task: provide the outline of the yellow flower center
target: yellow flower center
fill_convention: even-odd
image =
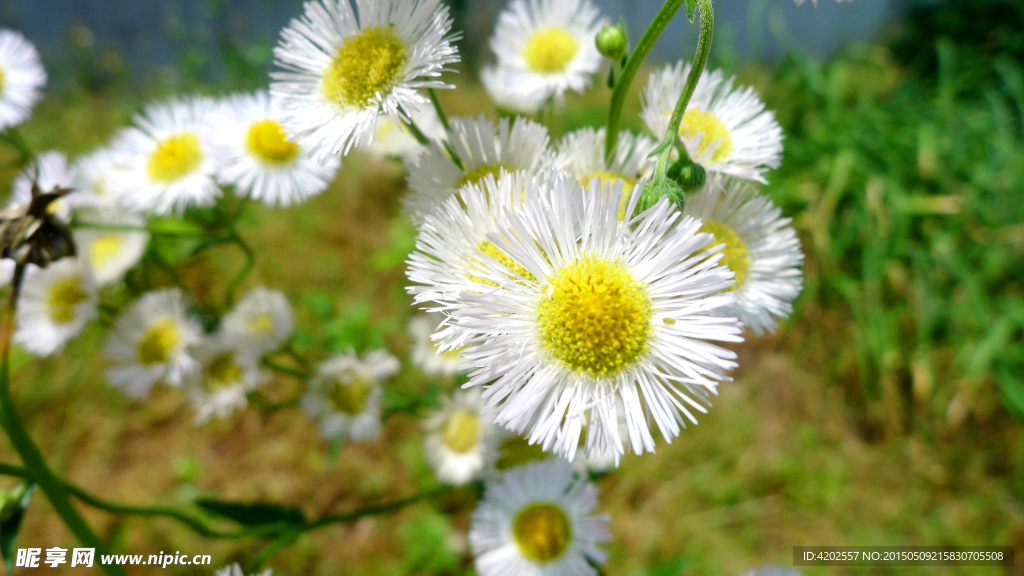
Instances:
[[[270,314],[262,314],[249,321],[249,331],[255,334],[263,334],[270,335],[275,332],[273,319]]]
[[[546,503],[538,503],[525,507],[515,518],[513,529],[515,539],[523,555],[538,562],[548,562],[556,559],[563,554],[568,547],[571,539],[571,527],[567,516],[563,510],[555,505]]]
[[[499,447],[499,457],[495,464],[496,470],[507,470],[524,464],[529,462],[538,461],[546,459],[548,455],[540,444],[530,444],[523,437],[516,435],[512,435],[502,441]]]
[[[496,177],[500,174],[501,170],[511,171],[509,167],[500,163],[483,164],[466,172],[457,182],[456,188],[460,188],[468,184],[477,184],[487,176],[492,175]]]
[[[620,203],[618,216],[620,221],[625,219],[625,211],[628,206],[629,194],[638,182],[639,178],[635,177],[631,177],[624,174],[605,170],[599,170],[584,176],[579,180],[582,186],[589,187],[590,180],[596,178],[600,179],[607,183],[622,182],[623,191],[623,195]]]
[[[203,158],[198,135],[187,132],[169,137],[159,142],[156,148],[151,154],[148,161],[148,172],[151,179],[162,182],[172,182],[192,172],[199,165]]]
[[[299,146],[288,139],[280,124],[273,120],[263,120],[251,125],[246,138],[247,149],[264,162],[271,164],[282,164],[290,161],[299,153]]]
[[[216,357],[206,365],[205,372],[205,386],[208,391],[212,392],[239,382],[242,378],[244,373],[243,369],[236,363],[234,353],[226,352]]]
[[[747,275],[750,263],[748,250],[742,238],[732,229],[718,221],[711,221],[702,225],[700,231],[714,234],[715,238],[707,248],[723,243],[725,244],[722,263],[730,268],[735,274],[736,283],[729,288],[734,291],[741,286]]]
[[[373,27],[349,36],[343,42],[323,76],[323,92],[326,97],[344,106],[366,106],[378,93],[387,95],[400,78],[407,60],[406,48],[402,41],[396,36],[390,27]]]
[[[682,120],[679,131],[684,138],[691,138],[701,134],[702,136],[698,149],[698,156],[702,156],[709,147],[716,142],[718,142],[711,157],[711,161],[716,163],[724,161],[730,154],[732,147],[731,135],[727,126],[722,120],[711,112],[695,108],[691,108],[686,111]]]
[[[452,451],[460,454],[468,452],[477,445],[481,430],[479,415],[465,409],[457,409],[445,423],[442,430],[442,442]]]
[[[140,363],[148,365],[167,362],[173,348],[177,346],[180,340],[180,332],[177,322],[171,318],[163,318],[152,324],[138,343],[138,355]]]
[[[362,379],[356,379],[346,383],[338,382],[330,395],[330,400],[337,411],[350,415],[357,415],[364,411],[367,399],[373,388],[373,384]]]
[[[93,239],[90,245],[91,255],[91,261],[94,269],[102,269],[121,252],[123,241],[120,234],[112,233],[97,236]]]
[[[570,33],[562,29],[550,27],[537,30],[531,37],[524,48],[523,56],[529,68],[535,72],[549,74],[563,71],[568,63],[575,57],[579,50],[578,40]]]
[[[71,322],[76,318],[76,306],[88,298],[88,294],[81,288],[82,280],[81,275],[63,279],[55,283],[49,288],[46,299],[47,307],[50,317],[55,323],[63,324]]]
[[[614,374],[636,361],[647,348],[647,342],[652,330],[651,325],[652,312],[647,291],[644,285],[634,279],[627,269],[619,263],[587,255],[557,272],[550,280],[546,292],[548,296],[539,303],[537,320],[541,345],[563,364],[576,372],[599,377]]]
[[[535,277],[531,274],[514,260],[508,256],[489,240],[485,239],[478,244],[477,248],[516,274],[529,280],[536,281]],[[474,259],[467,268],[466,275],[470,280],[488,285],[494,287],[499,286],[495,282],[476,275],[471,272],[476,271],[481,271],[485,270],[484,264]]]

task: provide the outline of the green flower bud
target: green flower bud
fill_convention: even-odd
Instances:
[[[671,165],[668,170],[668,176],[680,186],[685,192],[693,192],[702,188],[706,181],[706,173],[703,167],[689,159],[680,159]]]
[[[6,492],[0,492],[0,523],[5,522],[16,514],[20,506],[20,502],[25,493],[26,487],[25,483],[19,483]]]
[[[616,26],[612,26],[605,24],[596,37],[596,46],[602,55],[614,61],[621,57],[627,48],[628,38],[625,28],[621,24]]]
[[[676,206],[678,210],[682,211],[685,204],[685,194],[683,190],[676,182],[671,179],[667,178],[660,180],[656,177],[646,183],[640,198],[637,204],[636,213],[640,213],[654,206],[662,197],[667,196],[672,203]]]

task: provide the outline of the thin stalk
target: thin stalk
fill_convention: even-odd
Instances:
[[[263,366],[275,372],[290,376],[302,381],[308,380],[312,375],[311,371],[293,368],[279,364],[268,358],[265,358],[262,362]]]
[[[301,528],[295,528],[281,534],[275,539],[259,553],[246,570],[245,574],[254,574],[276,553],[293,543],[305,530]]]
[[[410,130],[416,140],[423,145],[428,145],[430,142],[429,138],[425,135],[412,118],[401,106],[399,109],[402,117],[402,121]]]
[[[636,47],[630,55],[614,88],[610,105],[606,136],[606,157],[610,162],[616,147],[622,110],[628,91],[637,72],[656,41],[680,7],[684,4],[685,0],[667,0],[640,39]]]
[[[245,263],[242,269],[232,278],[227,287],[225,293],[225,309],[230,308],[233,304],[237,290],[254,268],[255,262],[255,255],[253,250],[237,231],[233,221],[227,219],[226,224],[228,232],[228,236],[232,242],[236,244],[243,251],[245,258]]]
[[[666,176],[673,144],[677,139],[681,122],[689,102],[707,62],[713,35],[714,18],[712,4],[712,0],[697,0],[700,13],[700,29],[696,54],[684,87],[671,116],[662,142],[658,148],[658,155],[654,173],[656,178]]]
[[[145,226],[138,226],[74,221],[70,227],[77,229],[91,229],[104,231],[121,232],[147,232],[154,235],[180,237],[206,237],[210,235],[204,231],[164,230],[149,228]]]
[[[42,454],[31,438],[14,406],[9,389],[9,354],[17,300],[25,270],[25,264],[17,264],[0,327],[0,424],[21,458],[28,473],[44,493],[55,510],[75,536],[84,546],[95,548],[98,555],[108,554],[108,547],[91,529],[72,504],[64,484],[49,468]],[[101,564],[100,568],[112,576],[128,576],[122,566]]]
[[[36,161],[36,156],[20,132],[16,127],[11,127],[0,134],[0,140],[8,143],[20,153],[24,161]]]
[[[350,522],[368,516],[374,516],[386,514],[405,507],[409,505],[457,490],[457,487],[448,486],[422,492],[416,495],[389,503],[360,509],[349,513],[333,514],[326,515],[308,525],[307,530],[311,530],[333,524]]]
[[[450,133],[451,131],[448,118],[435,90],[432,88],[428,88],[428,95],[434,107],[445,130]]]

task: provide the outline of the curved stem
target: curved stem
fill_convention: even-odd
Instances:
[[[669,121],[664,138],[658,148],[659,151],[654,173],[655,177],[664,177],[667,171],[673,144],[678,136],[681,121],[708,59],[713,35],[714,18],[712,4],[712,0],[696,0],[700,10],[700,29],[696,53],[683,90],[677,102]]]
[[[255,255],[253,250],[238,232],[232,220],[227,220],[226,223],[229,239],[241,249],[245,257],[245,263],[243,267],[228,284],[225,294],[225,309],[232,307],[237,290],[254,268],[255,262]]]
[[[279,364],[267,358],[262,361],[263,366],[275,372],[290,376],[302,381],[305,381],[312,377],[312,373],[307,370],[293,368]]]
[[[646,30],[623,68],[612,95],[606,133],[606,158],[610,160],[613,156],[618,136],[619,126],[622,110],[628,91],[637,72],[657,39],[682,5],[686,0],[667,0]]]
[[[454,491],[463,487],[446,486],[432,490],[425,491],[410,497],[385,504],[363,508],[352,512],[326,515],[311,523],[307,526],[306,531],[333,524],[349,522],[368,516],[375,516],[392,512],[412,504]]]
[[[47,465],[43,456],[31,438],[13,404],[9,389],[9,354],[17,300],[25,270],[25,264],[17,264],[7,303],[0,326],[0,423],[23,462],[27,471],[47,497],[52,506],[75,536],[84,546],[95,548],[98,555],[108,554],[107,546],[91,529],[72,504],[63,482],[54,475]],[[101,564],[101,568],[112,576],[128,576],[122,566]]]
[[[428,88],[428,95],[434,107],[445,130],[450,133],[451,130],[448,118],[434,88]]]
[[[144,226],[139,226],[86,222],[76,221],[70,226],[74,229],[86,229],[117,232],[147,232],[154,235],[162,236],[185,237],[197,237],[201,238],[208,237],[208,233],[201,231],[175,230],[165,230],[155,229]]]

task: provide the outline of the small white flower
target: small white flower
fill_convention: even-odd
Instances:
[[[482,414],[483,405],[479,389],[455,392],[450,399],[445,398],[442,409],[428,417],[424,424],[427,434],[425,441],[425,451],[427,459],[439,480],[458,486],[479,477],[492,466],[497,457],[497,444],[501,437],[500,429],[494,425],[490,418]]]
[[[608,553],[601,547],[611,541],[608,514],[596,514],[598,503],[597,489],[584,478],[575,478],[573,468],[563,461],[552,459],[514,468],[487,484],[484,497],[472,515],[468,538],[475,557],[475,566],[479,576],[554,576],[561,575],[590,576],[599,574],[592,564],[605,564]]]
[[[412,162],[426,150],[426,146],[420,143],[413,135],[410,129],[404,125],[402,121],[393,118],[381,119],[377,124],[373,141],[367,146],[366,151],[373,156],[398,158],[406,162]],[[415,104],[406,107],[406,111],[416,125],[430,141],[443,141],[447,139],[447,133],[435,109],[428,105]]]
[[[201,424],[212,418],[223,418],[247,405],[247,393],[255,389],[265,379],[259,370],[259,359],[241,351],[222,336],[208,338],[197,347],[194,355],[196,360],[201,364],[201,368],[192,372],[185,380],[185,388],[196,411],[195,422]]]
[[[217,570],[214,576],[246,576],[239,564],[236,563]],[[268,568],[259,573],[250,576],[272,576],[272,568]]]
[[[398,372],[399,361],[384,350],[373,350],[360,359],[354,351],[329,359],[319,366],[300,402],[309,417],[319,422],[319,428],[324,438],[341,440],[368,441],[377,437],[382,426],[380,418],[382,394],[381,381]]]
[[[536,115],[552,96],[544,86],[534,85],[532,91],[525,86],[514,81],[515,74],[508,68],[500,66],[490,65],[481,69],[480,79],[485,89],[492,100],[499,109],[524,115]]]
[[[559,159],[558,163],[565,166],[565,171],[586,188],[592,179],[599,179],[606,183],[621,182],[624,190],[632,190],[641,177],[645,176],[654,168],[654,159],[648,157],[656,146],[655,142],[647,136],[641,135],[637,136],[626,130],[620,131],[613,157],[610,162],[605,157],[606,129],[583,128],[565,136],[557,145]],[[620,208],[620,216],[624,216],[628,194],[623,194],[623,204]]]
[[[462,362],[459,350],[451,350],[441,353],[431,337],[445,319],[442,313],[429,313],[419,314],[410,320],[408,329],[410,335],[413,339],[413,347],[411,353],[411,361],[428,375],[435,376],[452,376],[460,372],[459,367]]]
[[[38,101],[42,94],[41,90],[47,79],[36,48],[18,32],[2,29],[0,33],[0,130],[22,123],[29,117],[32,108]]]
[[[73,164],[75,196],[76,206],[85,206],[104,209],[120,207],[119,197],[110,188],[110,178],[112,173],[117,170],[127,170],[120,163],[116,153],[111,148],[100,148],[75,160]]]
[[[47,356],[60,351],[69,340],[78,335],[89,321],[97,317],[97,300],[95,284],[88,270],[75,258],[64,258],[42,269],[31,264],[26,271],[17,311],[17,330],[14,335],[14,341],[38,356]]]
[[[702,221],[701,231],[715,234],[714,244],[724,243],[723,262],[735,273],[736,283],[728,289],[736,294],[736,301],[729,313],[735,315],[758,335],[776,330],[776,319],[788,317],[792,312],[792,303],[803,288],[801,267],[804,257],[790,218],[783,218],[781,209],[775,206],[767,196],[757,194],[750,185],[742,181],[726,177],[711,177],[703,189],[687,197],[684,213]]]
[[[144,397],[156,382],[162,379],[169,385],[179,386],[184,376],[198,368],[198,364],[191,354],[191,348],[202,338],[202,329],[199,323],[188,315],[188,303],[183,293],[177,289],[162,289],[145,294],[118,318],[106,344],[105,353],[113,365],[106,373],[111,384],[122,389],[129,397]]]
[[[699,80],[682,119],[679,132],[692,160],[700,164],[709,172],[719,172],[745,179],[766,182],[764,175],[767,170],[779,166],[783,149],[783,134],[773,112],[768,110],[752,87],[733,88],[735,78],[725,79],[721,70],[704,70]],[[664,136],[671,115],[684,86],[691,67],[689,63],[678,62],[652,74],[642,97],[642,119],[659,140]]]
[[[37,183],[40,192],[51,192],[54,188],[73,189],[75,182],[75,171],[69,164],[67,156],[61,152],[52,150],[38,154],[35,166],[32,162],[24,168],[12,182],[11,187],[11,200],[13,204],[26,204],[32,201],[32,193],[33,181]],[[72,210],[76,205],[80,195],[74,191],[50,204],[50,213],[55,213],[58,218],[65,222],[70,222]]]
[[[236,344],[240,349],[257,358],[265,354],[276,350],[289,339],[294,329],[294,321],[291,306],[283,293],[263,287],[258,287],[251,291],[224,316],[221,329],[226,339]]]
[[[587,455],[622,454],[629,445],[638,454],[655,449],[649,421],[653,420],[666,441],[678,436],[687,419],[697,423],[690,409],[705,413],[709,398],[734,364],[735,354],[710,341],[741,342],[739,321],[722,313],[734,300],[732,292],[723,292],[732,282],[732,273],[719,263],[722,255],[704,249],[714,237],[699,232],[700,222],[678,213],[664,198],[648,211],[634,215],[643,181],[633,191],[624,222],[620,222],[621,182],[598,191],[584,191],[575,181],[561,175],[552,177],[547,194],[526,194],[522,212],[508,211],[509,227],[487,235],[499,252],[525,272],[510,274],[512,267],[478,250],[475,264],[479,280],[460,294],[449,320],[453,334],[444,345],[469,344],[462,357],[474,369],[466,386],[485,386],[484,399],[496,422],[571,460],[575,456],[584,425],[586,430],[584,450]],[[619,435],[619,413],[625,413],[628,436]]]
[[[144,253],[150,237],[149,232],[144,230],[146,223],[145,218],[139,215],[121,210],[113,206],[84,209],[79,215],[82,221],[92,224],[109,226],[113,229],[85,228],[75,228],[74,237],[80,254],[89,264],[97,284],[101,286],[120,280],[126,272],[140,261]],[[116,227],[144,228],[140,230],[117,230]]]
[[[481,115],[476,118],[454,118],[451,122],[450,144],[463,163],[465,171],[458,167],[441,144],[435,142],[409,166],[409,192],[403,200],[405,211],[418,226],[448,198],[465,185],[479,183],[485,176],[521,170],[539,172],[553,165],[554,159],[548,148],[549,140],[548,130],[542,125],[526,118],[509,119],[503,117],[497,124]]]
[[[148,105],[134,120],[135,126],[122,129],[115,137],[113,147],[118,157],[116,163],[123,166],[124,170],[114,170],[109,173],[107,181],[110,191],[117,195],[124,206],[133,210],[158,214],[179,213],[189,206],[211,206],[221,193],[213,178],[214,163],[208,143],[203,134],[203,127],[214,104],[210,98],[193,96]]]
[[[279,98],[272,97],[261,89],[254,93],[230,95],[222,100],[207,125],[207,138],[216,163],[216,176],[222,184],[235,186],[237,194],[259,200],[271,207],[283,207],[302,202],[327,188],[340,166],[340,159],[334,156],[321,163],[315,160],[301,147],[289,139],[282,128],[282,113]]]
[[[521,95],[533,95],[532,100],[543,94],[545,99],[552,96],[561,100],[567,90],[582,92],[591,84],[591,77],[600,67],[602,58],[595,44],[597,33],[604,21],[597,7],[588,0],[515,0],[500,14],[490,45],[497,58],[498,67],[503,68],[507,84],[514,87],[514,93]]]
[[[285,130],[320,161],[347,154],[352,147],[366,145],[373,138],[377,122],[384,116],[399,118],[403,107],[416,104],[428,104],[429,100],[417,91],[422,88],[453,88],[438,79],[445,66],[459,61],[458,55],[449,33],[452,21],[447,8],[438,0],[356,0],[356,11],[349,0],[312,0],[305,3],[303,16],[293,20],[281,33],[281,39],[274,51],[275,61],[285,71],[272,73],[271,93],[282,98]]]

